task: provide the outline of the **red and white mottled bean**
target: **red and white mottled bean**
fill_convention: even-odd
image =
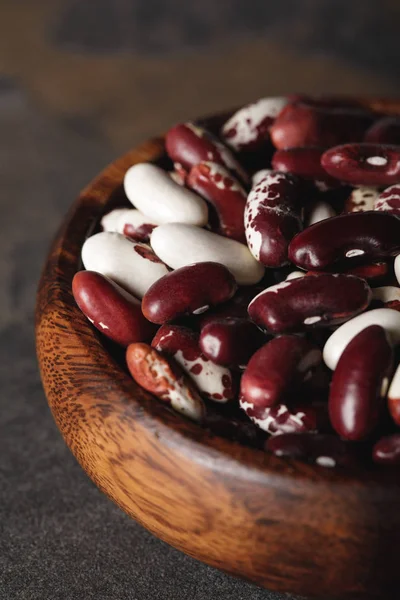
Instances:
[[[254,423],[264,431],[268,432],[271,436],[279,436],[285,434],[293,433],[314,432],[318,430],[318,412],[312,405],[296,404],[278,404],[264,409],[262,414],[258,417],[252,415],[252,407],[241,398],[239,401],[240,406]]]
[[[374,209],[378,211],[384,211],[396,214],[400,216],[400,184],[396,184],[389,187],[384,190],[375,201]]]
[[[199,335],[186,327],[174,325],[163,325],[156,334],[152,342],[152,346],[157,350],[174,358],[196,385],[199,391],[209,399],[220,403],[224,403],[234,398],[236,391],[230,370],[224,366],[217,365],[202,353],[199,344]]]
[[[252,175],[252,179],[251,184],[252,188],[256,187],[261,181],[274,172],[272,169],[261,169],[256,172]]]
[[[269,138],[269,129],[273,122],[280,112],[286,105],[288,101],[286,97],[267,97],[245,106],[237,111],[224,125],[221,132],[223,140],[236,151],[241,151],[254,150],[262,147]]]
[[[371,211],[375,209],[375,203],[379,195],[378,188],[374,187],[361,186],[353,189],[346,202],[344,212],[348,213],[359,212]]]
[[[142,343],[134,343],[127,347],[126,359],[128,368],[134,380],[142,387],[172,407],[175,411],[196,422],[203,422],[206,412],[204,403],[192,381],[186,376],[179,365],[174,361],[162,355],[149,345]]]
[[[288,263],[288,245],[293,236],[300,231],[302,226],[298,206],[299,186],[298,181],[289,174],[279,173],[271,173],[259,182],[251,191],[248,197],[245,210],[245,230],[248,247],[255,258],[266,266],[278,268]]]
[[[155,165],[148,163],[140,163],[133,166],[125,173],[124,186],[127,197],[135,207],[152,220],[159,223],[180,222],[200,226],[206,225],[208,220],[208,209],[204,200],[196,194],[173,181],[166,171]]]
[[[172,223],[159,226],[153,232],[151,236],[151,245],[155,252],[166,264],[175,269],[198,262],[217,262],[227,267],[233,274],[238,284],[243,285],[250,285],[259,282],[265,273],[262,265],[254,259],[248,248],[243,244],[197,227],[184,224]]]
[[[331,370],[335,369],[344,350],[354,337],[364,329],[372,325],[378,325],[384,329],[391,344],[396,346],[400,341],[400,313],[396,310],[385,308],[373,309],[353,318],[342,325],[330,336],[325,345],[323,351],[324,362]]]
[[[391,308],[395,310],[400,310],[400,288],[395,286],[384,286],[380,287],[372,288],[372,297],[374,301],[378,302],[387,308]]]
[[[86,269],[101,273],[140,299],[152,284],[160,278],[168,273],[168,269],[147,245],[132,241],[120,234],[111,232],[101,232],[88,238],[84,243],[82,249],[82,261]]]

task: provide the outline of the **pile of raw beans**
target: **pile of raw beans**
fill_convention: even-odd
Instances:
[[[75,275],[72,292],[79,307],[96,328],[126,350],[126,363],[135,381],[173,409],[216,433],[281,456],[298,458],[326,467],[353,465],[359,463],[400,464],[400,285],[400,118],[384,114],[352,99],[295,96],[260,99],[224,119],[181,123],[169,130],[164,139],[170,170],[148,163],[135,164],[125,173],[124,192],[134,208],[116,208],[101,218],[102,231],[88,238],[82,249],[83,270]]]

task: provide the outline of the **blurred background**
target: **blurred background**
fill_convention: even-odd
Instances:
[[[254,100],[264,95],[298,92],[400,95],[400,0],[77,0],[0,0],[0,200],[1,212],[0,261],[0,505],[0,599],[69,600],[123,598],[129,600],[203,598],[262,600],[273,597],[202,565],[159,542],[121,512],[93,487],[64,445],[47,409],[36,364],[33,327],[35,291],[47,248],[63,216],[80,189],[108,162],[139,142],[166,129],[172,122]]]

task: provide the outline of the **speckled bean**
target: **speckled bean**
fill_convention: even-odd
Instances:
[[[342,325],[330,336],[325,345],[323,351],[323,356],[325,363],[331,370],[335,369],[342,354],[346,347],[356,335],[366,328],[372,325],[378,325],[385,330],[390,342],[394,345],[400,342],[400,313],[394,310],[385,308],[381,308],[369,311],[357,316]]]
[[[334,147],[326,151],[321,158],[321,163],[324,168],[331,176],[349,184],[359,186],[388,186],[393,184],[400,183],[400,146],[377,144],[354,144],[353,143]]]
[[[246,192],[237,180],[233,177],[229,171],[217,163],[207,162],[202,162],[192,168],[187,178],[187,186],[199,194],[212,205],[217,214],[217,221],[213,230],[222,235],[236,240],[243,243],[246,243],[244,228],[244,212],[247,196]]]
[[[103,334],[122,346],[127,346],[131,343],[148,341],[154,335],[155,327],[143,316],[139,300],[106,277],[93,271],[80,271],[73,277],[72,289],[75,300],[81,310],[91,323]]]
[[[384,212],[370,211],[342,215],[321,221],[309,227],[295,236],[289,246],[289,258],[294,264],[303,269],[310,270],[325,270],[333,267],[337,263],[346,259],[362,256],[364,260],[394,256],[400,253],[400,217]]]
[[[253,151],[261,148],[269,138],[269,129],[277,116],[286,105],[288,101],[286,97],[267,97],[245,106],[240,109],[232,115],[224,125],[221,131],[221,135],[225,142],[236,151]]]
[[[202,422],[205,417],[205,405],[192,381],[186,376],[179,365],[173,359],[169,359],[147,344],[141,343],[135,343],[128,346],[126,356],[128,368],[134,380],[142,387],[172,407],[176,411],[195,422]]]
[[[231,272],[221,264],[214,262],[202,262],[176,269],[158,280],[148,289],[142,300],[142,312],[149,321],[160,324],[167,323],[185,315],[200,314],[206,311],[211,307],[227,301],[233,296],[237,288],[236,282]]]
[[[199,335],[186,327],[174,325],[163,325],[156,334],[152,342],[152,347],[162,353],[172,357],[177,362],[196,385],[199,391],[209,399],[216,402],[223,403],[234,398],[236,391],[231,372],[228,368],[216,364],[203,354],[199,346]]]
[[[171,178],[167,172],[155,165],[148,163],[139,163],[131,167],[125,174],[124,185],[126,195],[133,205],[154,222],[163,223],[177,222],[200,226],[206,225],[208,220],[208,211],[206,203],[200,196],[176,183]]]
[[[153,232],[151,236],[151,244],[155,252],[166,264],[175,269],[198,262],[214,261],[224,265],[232,272],[239,285],[251,285],[260,281],[264,273],[263,265],[256,261],[246,246],[238,242],[190,225],[172,223],[159,226]]]
[[[362,186],[360,187],[354,188],[346,201],[344,209],[345,213],[361,212],[370,211],[375,209],[375,202],[379,196],[378,188],[374,187],[368,187]]]
[[[147,245],[132,241],[120,234],[103,231],[87,239],[82,248],[82,261],[87,271],[96,271],[109,278],[135,296],[141,298],[155,281],[168,273],[168,269]]]
[[[300,231],[302,227],[299,210],[299,182],[289,174],[279,173],[272,173],[260,181],[251,191],[248,197],[245,210],[245,229],[248,247],[255,258],[268,267],[277,268],[288,264],[288,245],[293,236]]]
[[[295,404],[285,404],[281,403],[273,406],[264,408],[262,412],[258,410],[254,411],[249,404],[240,398],[239,403],[241,407],[246,413],[249,418],[261,429],[273,436],[279,436],[283,434],[291,433],[314,432],[318,430],[318,411],[313,405]]]
[[[168,154],[173,161],[178,163],[187,171],[197,164],[203,161],[210,161],[218,163],[225,167],[239,178],[242,182],[248,182],[248,175],[241,166],[232,153],[218,138],[202,127],[191,122],[187,122],[176,125],[167,132],[165,139],[166,149]]]
[[[268,288],[255,297],[249,305],[248,311],[250,317],[257,325],[274,334],[294,332],[300,332],[311,327],[329,327],[346,321],[366,309],[371,299],[371,291],[365,280],[350,275],[325,273],[318,275],[298,278],[282,282]]]
[[[392,213],[400,216],[400,184],[396,184],[389,187],[384,190],[375,201],[374,205],[374,209],[378,211],[383,211]]]
[[[378,425],[383,410],[383,400],[387,393],[393,357],[392,349],[384,329],[376,324],[366,328],[353,337],[344,350],[338,362],[332,378],[329,397],[329,411],[331,423],[334,429],[342,438],[353,441],[359,441],[367,438]]]

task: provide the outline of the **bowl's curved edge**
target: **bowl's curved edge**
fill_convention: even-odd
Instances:
[[[279,459],[216,437],[170,412],[138,387],[110,357],[97,336],[75,305],[71,293],[71,281],[77,267],[81,246],[92,221],[96,219],[110,194],[121,183],[126,169],[136,162],[157,159],[163,151],[163,140],[157,137],[114,162],[87,186],[69,213],[52,246],[39,286],[36,316],[37,350],[44,388],[56,422],[72,452],[95,483],[126,512],[162,539],[200,560],[273,589],[328,597],[336,587],[342,597],[355,598],[357,593],[373,593],[387,582],[388,560],[381,557],[388,540],[400,532],[400,517],[392,517],[382,530],[381,510],[393,512],[398,486],[391,476],[368,476],[362,481],[331,471]],[[395,571],[389,582],[399,581]]]

